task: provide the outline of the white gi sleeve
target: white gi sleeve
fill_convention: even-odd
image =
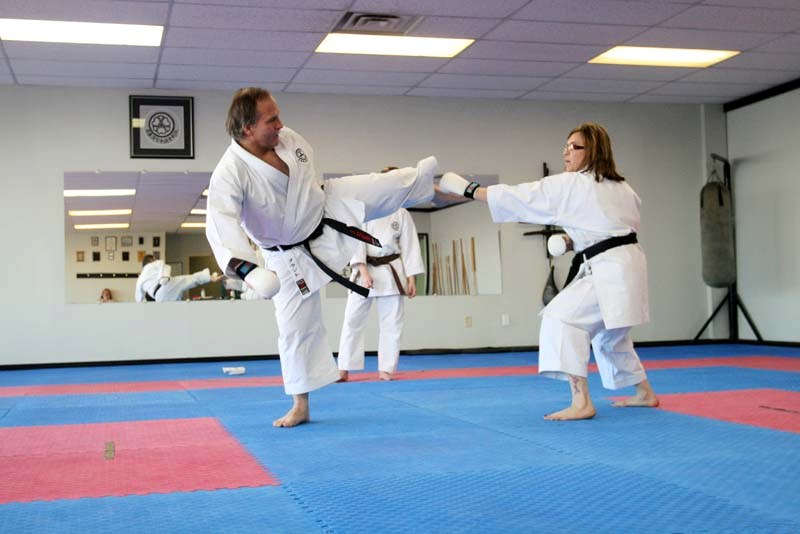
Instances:
[[[239,277],[233,270],[229,268],[230,260],[234,258],[247,261],[256,265],[262,265],[257,253],[251,248],[248,236],[241,226],[241,217],[244,199],[244,192],[239,177],[228,169],[217,169],[212,177],[207,202],[206,235],[219,266],[227,276]]]
[[[539,224],[556,224],[558,205],[564,185],[557,179],[564,175],[558,175],[533,182],[516,185],[499,184],[487,187],[487,199],[493,221],[498,223],[511,222],[523,222]]]
[[[419,244],[419,239],[413,219],[408,211],[400,209],[401,221],[401,230],[399,242],[399,247],[401,251],[401,258],[406,276],[414,276],[425,272],[424,265]]]
[[[367,251],[367,244],[359,241],[355,246],[353,257],[352,255],[349,265],[354,266],[360,263],[366,263]]]
[[[145,295],[145,291],[143,287],[144,278],[141,274],[137,279],[135,290],[135,302],[145,302],[146,298]]]

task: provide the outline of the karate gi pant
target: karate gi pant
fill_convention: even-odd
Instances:
[[[284,267],[276,271],[281,283],[280,290],[273,300],[279,333],[278,345],[285,391],[289,395],[304,394],[337,381],[339,377],[337,365],[330,348],[324,326],[319,292],[315,291],[304,299],[298,290],[291,272]],[[348,214],[347,199],[356,199],[362,204],[364,221],[389,215],[402,207],[408,207],[431,200],[434,194],[433,180],[417,180],[416,171],[406,168],[384,173],[352,176],[329,180],[325,185],[326,200],[325,205],[326,215],[350,223],[344,216]],[[322,236],[310,242],[315,255],[328,266],[338,271],[348,264],[353,250],[343,251],[339,245],[341,235],[327,227]]]
[[[607,389],[618,389],[640,383],[646,379],[646,375],[629,334],[631,327],[608,329],[604,325],[594,287],[590,275],[575,279],[564,291],[574,303],[568,317],[549,314],[546,307],[543,313],[539,344],[539,375],[568,381],[570,375],[587,378],[591,345],[603,386]]]
[[[373,300],[376,304],[379,318],[378,370],[392,374],[397,371],[399,358],[399,345],[403,330],[404,314],[404,297],[400,295],[392,295],[366,298],[351,292],[348,297],[340,341],[338,359],[338,368],[345,371],[362,370],[365,365],[365,333],[368,316]]]
[[[182,294],[186,291],[195,287],[209,283],[211,281],[211,277],[209,269],[204,270],[188,275],[181,275],[172,277],[157,290],[155,297],[155,301],[160,302],[177,301],[181,300]]]

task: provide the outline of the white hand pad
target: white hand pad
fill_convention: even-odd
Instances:
[[[249,273],[244,278],[245,283],[249,286],[263,299],[271,299],[277,294],[280,288],[280,281],[275,273],[261,267],[256,267]]]
[[[548,251],[551,255],[555,257],[563,255],[567,249],[567,244],[564,238],[560,233],[556,235],[552,235],[548,240],[547,245]]]
[[[446,172],[442,177],[439,186],[443,192],[459,195],[463,195],[470,182],[454,172]]]

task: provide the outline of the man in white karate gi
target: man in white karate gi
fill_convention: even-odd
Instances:
[[[136,302],[154,301],[159,302],[179,301],[185,291],[201,285],[220,281],[224,277],[217,273],[212,273],[207,269],[188,275],[171,276],[171,267],[160,260],[155,260],[153,255],[148,254],[143,257],[143,268],[137,279],[135,291],[135,298]]]
[[[313,150],[306,140],[281,122],[278,105],[269,92],[259,88],[242,88],[235,93],[225,125],[233,140],[212,174],[207,205],[207,236],[219,264],[227,276],[240,278],[264,299],[273,299],[279,334],[278,345],[285,391],[293,397],[293,405],[287,413],[273,422],[275,427],[292,427],[310,420],[309,392],[338,380],[339,375],[323,324],[319,290],[332,279],[345,284],[351,283],[339,274],[352,256],[357,239],[371,240],[359,227],[364,221],[385,216],[402,207],[428,201],[434,196],[433,177],[438,167],[433,156],[420,161],[416,168],[409,167],[382,174],[377,173],[329,180],[323,184],[315,171]],[[262,250],[261,258],[250,246],[248,238]]]
[[[401,209],[391,215],[365,223],[364,230],[378,239],[382,243],[380,248],[363,243],[359,246],[358,251],[351,261],[351,266],[354,270],[354,280],[370,290],[368,298],[351,291],[348,295],[337,360],[341,381],[347,381],[350,371],[364,369],[365,328],[372,301],[376,303],[379,319],[378,367],[380,380],[391,380],[398,367],[399,355],[399,345],[403,330],[404,316],[404,298],[415,298],[417,291],[414,276],[425,272],[415,225],[411,216],[407,210]]]
[[[516,185],[500,184],[484,188],[453,173],[445,173],[439,187],[445,192],[459,194],[488,203],[493,222],[522,222],[562,226],[569,238],[568,245],[577,250],[566,286],[542,311],[539,354],[539,374],[568,381],[573,399],[569,407],[544,417],[549,420],[591,419],[596,412],[589,393],[587,378],[591,346],[596,360],[603,386],[608,389],[636,386],[636,395],[613,405],[651,407],[658,406],[658,401],[633,346],[629,332],[633,326],[645,323],[649,320],[646,256],[637,239],[640,223],[640,198],[616,170],[609,136],[602,126],[586,122],[570,132],[564,150],[565,172],[533,182]]]

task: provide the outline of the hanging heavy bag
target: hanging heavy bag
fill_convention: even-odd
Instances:
[[[712,177],[701,190],[700,201],[700,217],[702,261],[702,276],[707,285],[713,287],[726,287],[736,282],[736,263],[734,237],[734,225],[731,194],[728,188],[721,181],[713,179],[717,174],[712,172]]]

